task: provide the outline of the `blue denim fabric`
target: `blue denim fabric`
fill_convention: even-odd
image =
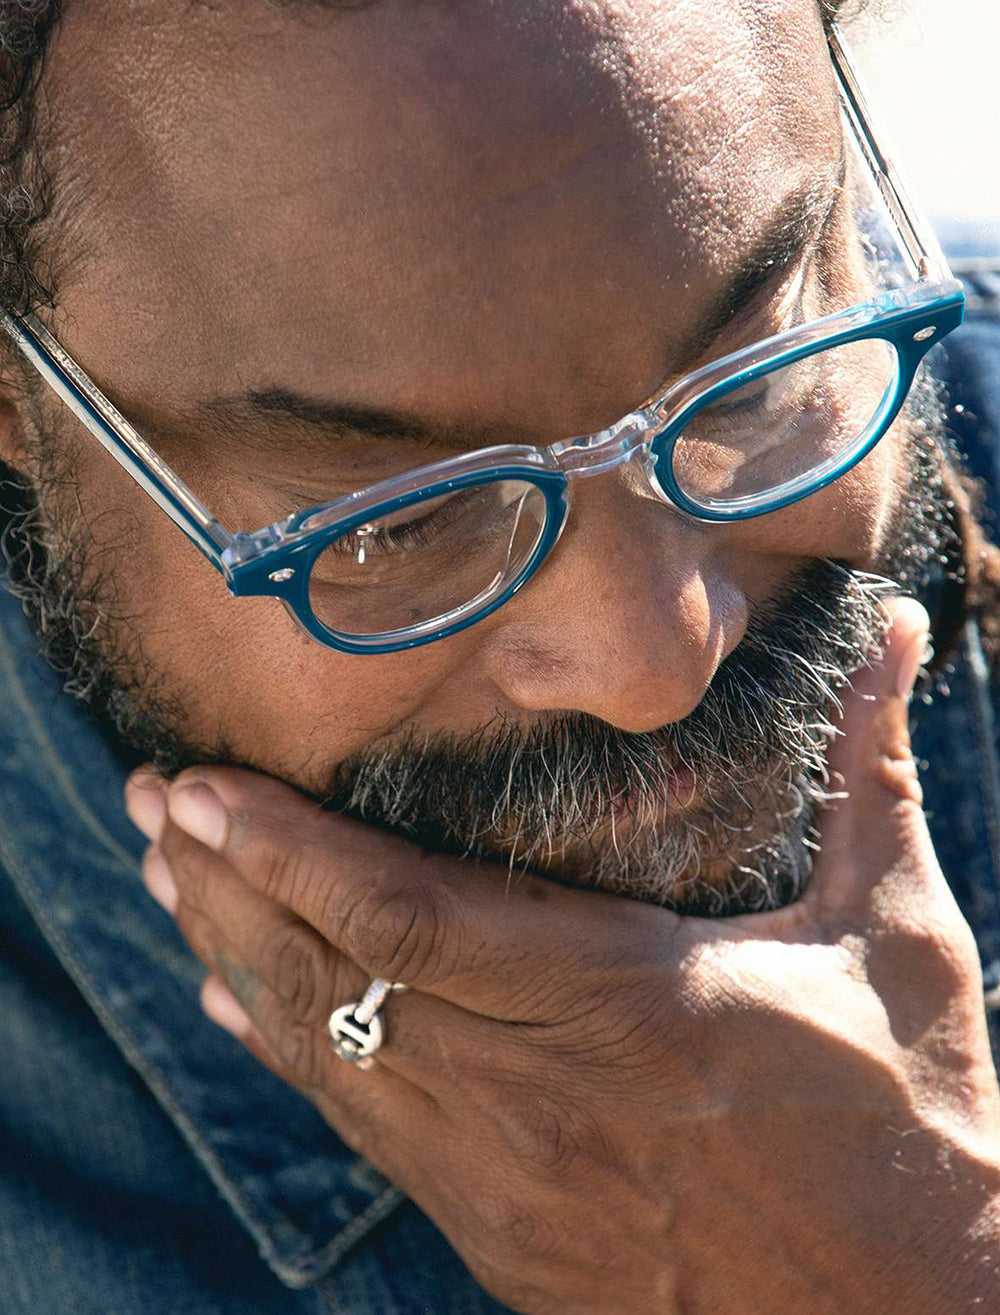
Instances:
[[[125,765],[94,723],[61,690],[60,679],[41,662],[17,602],[0,591],[0,1313],[52,1315],[232,1315],[337,1312],[347,1315],[501,1315],[426,1216],[339,1141],[309,1103],[254,1062],[238,1044],[203,1017],[196,998],[202,972],[169,918],[146,896],[138,871],[143,842],[121,812]],[[913,706],[930,822],[943,867],[977,936],[990,1003],[1000,1004],[1000,780],[997,763],[997,692],[989,687],[974,625],[968,625],[950,677],[950,696]],[[964,409],[960,437],[971,467],[1000,489],[1000,298],[1000,272],[972,271],[970,324],[954,337],[940,367]],[[1000,231],[975,237],[1000,260]]]
[[[967,624],[948,684],[951,696],[937,699],[930,707],[915,704],[914,751],[921,765],[928,822],[942,866],[966,918],[975,931],[980,951],[995,1056],[1000,1056],[1000,884],[1000,769],[998,765],[998,715],[1000,691],[990,687],[975,625]],[[963,277],[968,300],[967,323],[944,343],[933,366],[945,385],[952,408],[952,431],[969,472],[980,480],[986,495],[986,520],[996,538],[1000,500],[1000,225],[937,225],[955,271]]]

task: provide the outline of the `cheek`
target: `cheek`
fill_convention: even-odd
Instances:
[[[336,653],[307,638],[276,599],[232,597],[216,571],[123,472],[103,461],[101,452],[80,459],[81,504],[93,536],[92,566],[100,575],[108,614],[104,643],[114,652],[125,651],[134,638],[141,644],[141,677],[163,681],[158,690],[178,713],[172,729],[187,741],[225,747],[226,755],[284,776],[307,788],[322,789],[330,766],[415,714],[445,678],[457,654],[448,644],[434,645],[409,653],[359,657]]]
[[[863,461],[827,488],[783,510],[747,523],[739,531],[739,548],[744,551],[773,557],[820,558],[828,557],[844,560],[859,569],[870,569],[881,559],[904,485],[905,430],[898,422]]]

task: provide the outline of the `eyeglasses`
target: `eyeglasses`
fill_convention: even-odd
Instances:
[[[252,532],[228,532],[108,400],[35,316],[0,315],[0,322],[35,368],[108,451],[222,574],[233,596],[275,596],[312,639],[344,653],[389,653],[442,639],[485,618],[513,597],[542,565],[566,525],[574,482],[636,461],[654,497],[699,522],[723,524],[760,516],[799,501],[841,477],[869,453],[895,420],[926,352],[963,321],[964,297],[931,233],[915,214],[871,127],[871,117],[837,29],[828,40],[838,82],[848,178],[863,267],[865,300],[749,345],[682,377],[657,399],[601,431],[539,447],[510,445],[486,448],[420,467],[344,497],[305,509]]]

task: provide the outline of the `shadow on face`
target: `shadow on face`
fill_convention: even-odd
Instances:
[[[53,47],[47,78],[55,204],[49,236],[58,260],[56,333],[93,377],[230,529],[247,529],[447,454],[500,441],[544,443],[609,424],[689,368],[780,329],[789,287],[837,193],[841,149],[832,77],[813,0],[703,3],[382,2],[347,11],[316,4],[231,3],[197,10],[139,0],[112,14],[92,3],[70,7]],[[587,483],[557,551],[522,593],[487,622],[421,650],[381,657],[346,657],[307,642],[273,601],[229,601],[219,579],[95,444],[49,410],[52,439],[71,454],[93,567],[86,588],[103,609],[102,641],[139,693],[154,681],[169,695],[177,734],[315,789],[335,764],[395,731],[474,732],[500,713],[511,725],[534,726],[557,714],[584,714],[632,734],[686,718],[746,631],[748,617],[813,557],[872,561],[894,496],[896,449],[888,439],[848,480],[799,506],[738,528],[698,526],[642,495],[626,475]],[[761,270],[739,315],[711,342],[705,334],[750,251],[792,215],[801,240]],[[852,234],[835,226],[825,259],[844,262]],[[68,510],[53,493],[46,504],[69,540]]]

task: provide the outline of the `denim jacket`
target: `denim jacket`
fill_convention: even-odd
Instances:
[[[370,1166],[346,1148],[307,1101],[256,1063],[238,1043],[203,1017],[197,1000],[202,970],[167,915],[146,895],[138,870],[144,842],[121,811],[126,765],[98,727],[61,689],[60,679],[39,658],[16,600],[0,589],[0,1311],[5,1315],[237,1315],[332,1311],[348,1315],[483,1315],[504,1310],[477,1285],[433,1224]],[[912,705],[929,821],[942,866],[979,943],[990,1020],[1000,1005],[1000,779],[997,730],[1000,698],[988,679],[976,626],[969,622],[955,657],[947,695]],[[992,512],[1000,498],[1000,229],[954,235],[970,297],[968,324],[951,338],[942,367],[956,406],[960,441],[971,469],[986,480]]]

